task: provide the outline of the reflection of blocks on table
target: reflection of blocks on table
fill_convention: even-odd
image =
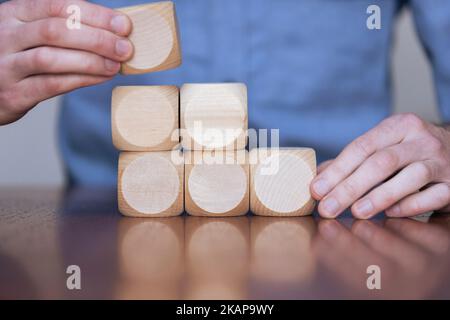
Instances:
[[[243,299],[247,296],[245,280],[248,276],[249,250],[249,221],[247,217],[210,218],[206,217],[188,217],[185,221],[185,249],[186,294],[185,299]]]
[[[283,148],[279,149],[262,148],[250,150],[250,174],[251,178],[250,187],[250,208],[253,213],[257,215],[270,216],[299,216],[311,214],[315,206],[315,202],[310,193],[309,188],[310,184],[316,173],[316,162],[314,150],[309,148]]]
[[[143,218],[123,219],[119,221],[117,254],[118,264],[118,278],[115,298],[120,299],[180,299],[182,278],[184,267],[184,219],[179,217],[147,219]]]
[[[192,215],[199,216],[232,216],[245,215],[249,209],[249,176],[248,153],[245,149],[235,151],[185,151],[185,207],[187,212]]]
[[[288,219],[281,217],[253,217],[250,224],[251,244],[251,273],[255,281],[259,284],[271,285],[271,290],[266,290],[272,294],[281,288],[285,289],[289,285],[296,287],[300,284],[304,285],[312,280],[317,264],[315,256],[311,251],[312,240],[316,232],[317,227],[313,217],[310,216],[306,217],[292,217]],[[268,298],[263,296],[258,298]]]
[[[159,71],[174,68],[181,64],[181,52],[180,48],[177,22],[174,4],[168,1],[154,3],[116,9],[119,11],[128,15],[132,22],[132,31],[129,38],[134,47],[134,55],[130,60],[122,64],[121,73],[126,74],[136,74]]]
[[[146,217],[173,216],[181,214],[184,209],[184,197],[183,188],[184,166],[182,153],[178,151],[170,152],[124,152],[120,154],[119,161],[118,184],[118,193],[119,211],[124,215]]]
[[[181,274],[184,260],[184,221],[182,217],[175,217],[171,218],[165,218],[145,219],[141,218],[131,219],[124,219],[119,222],[118,263],[121,280],[137,282],[158,283],[164,283],[174,279]],[[164,257],[164,259],[155,259],[155,257]]]
[[[247,90],[245,84],[239,83],[221,83],[219,84],[184,84],[180,90],[180,116],[182,143],[183,149],[194,150],[216,150],[221,149],[236,150],[245,148],[247,140],[248,119],[247,114]]]
[[[179,115],[179,89],[175,86],[121,86],[114,89],[112,95],[112,113],[111,117],[112,125],[112,136],[115,147],[120,150],[127,151],[166,151],[170,150],[179,143],[178,129]]]

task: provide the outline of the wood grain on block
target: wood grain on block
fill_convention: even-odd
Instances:
[[[244,149],[247,141],[248,115],[247,104],[247,90],[245,84],[239,83],[222,83],[220,84],[186,84],[181,87],[180,94],[181,133],[183,148],[189,150],[224,150],[222,149],[235,150]]]
[[[187,276],[186,299],[242,299],[247,296],[246,287],[246,280],[248,276],[250,235],[249,234],[249,217],[228,217],[224,218],[200,217],[187,217],[185,225],[186,253],[186,272]]]
[[[118,184],[118,191],[119,211],[125,216],[148,217],[155,217],[180,215],[184,209],[184,201],[183,184],[184,170],[183,157],[180,151],[173,151],[171,152],[124,152],[120,154],[119,161]]]
[[[116,9],[129,16],[132,23],[132,31],[129,38],[134,47],[134,54],[130,60],[122,64],[121,73],[126,74],[138,74],[165,70],[177,67],[181,64],[181,53],[177,21],[174,4],[168,1],[154,3]]]
[[[111,114],[113,143],[117,149],[125,151],[168,151],[173,149],[179,142],[179,132],[178,128],[179,118],[179,89],[175,86],[119,86],[114,89],[112,95],[112,110]]]
[[[185,209],[190,215],[201,216],[232,216],[245,215],[249,209],[249,176],[248,153],[245,149],[235,151],[185,151]]]
[[[127,219],[121,219],[119,222],[117,254],[118,260],[118,273],[119,279],[116,289],[117,294],[115,298],[120,299],[181,299],[181,279],[184,268],[184,218],[178,217],[148,219],[143,218]]]
[[[315,202],[310,193],[309,188],[310,184],[316,173],[316,162],[314,150],[309,148],[281,148],[279,149],[262,148],[251,150],[250,155],[250,209],[255,215],[272,216],[299,216],[311,214],[315,206]]]
[[[317,229],[313,216],[284,218],[285,217],[255,217],[251,219],[250,227],[251,243],[251,269],[252,277],[259,283],[278,285],[278,288],[286,289],[286,285],[293,285],[298,287],[299,281],[303,284],[313,279],[317,264],[316,258],[311,249],[312,241]]]

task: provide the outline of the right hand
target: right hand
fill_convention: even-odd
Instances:
[[[129,40],[125,38],[131,31],[131,22],[128,17],[113,10],[80,0],[11,0],[0,5],[0,125],[10,123],[19,119],[38,103],[47,99],[79,88],[96,84],[109,80],[120,70],[120,62],[128,60],[132,56],[133,48]],[[77,5],[81,10],[81,28],[71,30],[66,26],[67,8],[71,5]]]

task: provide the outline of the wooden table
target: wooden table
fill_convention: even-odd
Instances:
[[[289,218],[267,218],[250,216],[231,218],[200,218],[184,216],[164,219],[122,218],[116,209],[116,193],[114,189],[75,189],[70,191],[34,189],[0,189],[0,298],[63,298],[67,299],[90,298],[114,299],[131,298],[186,299],[219,298],[245,299],[280,298],[294,299],[329,298],[450,298],[450,220],[448,215],[432,215],[426,222],[409,219],[387,219],[382,217],[369,221],[357,221],[348,216],[335,220],[325,220],[317,217]],[[81,290],[68,290],[66,269],[71,265],[78,265],[81,271]],[[368,290],[367,285],[367,267],[377,265],[381,272],[381,289]]]

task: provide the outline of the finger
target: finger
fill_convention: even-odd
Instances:
[[[450,200],[450,186],[444,183],[440,183],[431,186],[423,191],[417,193],[409,196],[403,199],[399,202],[386,210],[386,215],[390,217],[406,217],[413,216],[427,212],[441,209],[449,204]]]
[[[406,241],[383,228],[377,226],[370,221],[359,220],[352,227],[352,232],[367,245],[374,250],[387,258],[391,259],[401,266],[402,270],[407,270],[415,274],[423,272],[426,268],[426,264],[427,258],[423,251],[419,250],[416,246],[412,245]]]
[[[313,180],[312,185],[313,196],[318,200],[322,199],[326,195],[340,182],[348,176],[362,163],[373,154],[377,151],[387,147],[401,142],[405,136],[407,131],[404,125],[399,121],[398,117],[392,117],[383,121],[377,126],[358,138],[348,145],[330,165]]]
[[[416,192],[423,187],[428,184],[434,179],[435,165],[430,161],[424,161],[422,162],[416,162],[409,165],[398,173],[398,174],[383,184],[373,190],[367,195],[353,204],[352,208],[352,212],[355,217],[362,219],[367,219],[378,213],[387,209],[405,197]]]
[[[16,50],[19,51],[40,46],[53,46],[88,51],[108,58],[117,61],[125,61],[131,57],[133,49],[131,42],[128,39],[122,38],[110,32],[88,26],[84,26],[83,30],[68,30],[65,26],[65,20],[60,18],[50,18],[24,24],[18,27],[18,32],[21,36],[17,39],[16,46]]]
[[[317,173],[319,174],[324,170],[331,164],[333,160],[329,160],[322,162],[317,168]]]
[[[338,215],[371,189],[386,179],[398,170],[408,164],[414,159],[418,157],[417,152],[418,148],[410,143],[401,143],[382,150],[376,153],[364,162],[363,162],[359,168],[347,178],[336,186],[327,196],[323,198],[318,207],[319,212],[323,217],[332,218]]]
[[[450,247],[450,240],[448,232],[439,226],[428,223],[424,223],[409,219],[388,219],[385,224],[388,229],[392,230],[400,235],[404,238],[424,248],[428,251],[440,255],[449,251]]]
[[[29,77],[21,81],[17,85],[17,90],[22,93],[22,101],[17,102],[19,106],[23,106],[23,112],[29,111],[26,108],[33,103],[37,103],[64,93],[83,87],[94,85],[111,79],[111,77],[106,77],[89,75],[69,74],[65,74],[61,75],[41,75]]]
[[[75,50],[52,47],[39,47],[34,49],[26,50],[15,55],[15,67],[18,72],[18,76],[21,79],[31,75],[42,74],[58,74],[63,73],[70,74],[83,74],[107,76],[111,76],[117,73],[120,68],[120,63],[114,61],[95,54],[84,51]]]
[[[72,0],[20,0],[16,8],[16,17],[22,21],[28,22],[56,17],[66,19],[75,13],[74,6],[79,7],[80,21],[83,25],[88,25],[92,27],[104,29],[122,36],[127,36],[131,31],[131,21],[127,16],[109,8],[93,4],[86,1]]]

